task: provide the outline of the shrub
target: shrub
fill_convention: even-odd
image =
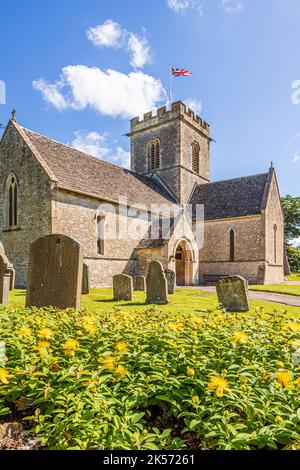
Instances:
[[[95,314],[71,311],[1,308],[0,313],[0,340],[6,344],[6,362],[0,366],[0,413],[4,417],[24,406],[31,410],[26,419],[34,423],[35,432],[42,437],[43,445],[50,449],[184,449],[188,448],[235,449],[280,448],[300,441],[300,366],[300,322],[286,318],[284,312],[269,314],[258,311],[254,314],[227,314],[221,311],[190,313],[163,313],[155,307],[141,312],[124,313],[120,310]]]

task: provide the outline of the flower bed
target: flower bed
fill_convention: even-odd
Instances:
[[[162,313],[157,307],[140,312],[125,313],[119,310],[94,314],[87,312],[27,309],[2,309],[0,311],[0,339],[6,346],[6,360],[0,367],[0,419],[26,419],[48,449],[233,449],[282,448],[300,441],[300,322],[281,313],[227,314],[222,312]]]

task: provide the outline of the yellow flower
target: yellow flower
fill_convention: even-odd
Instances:
[[[117,358],[109,355],[106,356],[102,357],[98,359],[99,360],[97,361],[101,363],[103,368],[108,370],[113,371],[114,370],[116,366],[115,362]]]
[[[296,386],[300,388],[300,377],[298,377],[295,382]]]
[[[129,349],[127,345],[123,342],[118,342],[115,347],[115,350],[120,353],[124,353],[129,352]]]
[[[281,368],[280,369],[284,368],[284,363],[280,361],[277,361],[276,364],[277,368]]]
[[[195,374],[195,370],[192,368],[187,368],[187,376],[191,378],[194,378]]]
[[[96,327],[94,325],[90,324],[85,324],[87,325],[84,325],[86,331],[90,334],[94,334],[96,331]]]
[[[38,334],[39,336],[46,339],[50,339],[54,336],[54,332],[49,328],[44,328],[42,329],[38,332]]]
[[[21,329],[17,331],[17,334],[22,337],[28,337],[32,335],[32,330],[28,327],[21,327],[23,328],[19,328]]]
[[[224,391],[228,391],[230,390],[228,382],[223,376],[218,376],[220,377],[212,377],[209,382],[208,385],[208,389],[210,390],[214,390],[217,397],[220,398],[224,396]]]
[[[96,332],[96,328],[94,325],[96,319],[95,316],[90,315],[88,316],[83,317],[82,322],[83,325],[85,329],[89,334],[93,334]]]
[[[115,372],[120,378],[124,378],[127,374],[127,371],[125,367],[121,365],[120,365],[116,368]]]
[[[243,358],[243,364],[248,365],[250,364],[250,360],[247,358]]]
[[[292,380],[292,376],[291,372],[284,370],[276,373],[275,377],[278,383],[282,386],[286,388],[289,386]]]
[[[77,330],[76,332],[77,336],[82,336],[83,334],[84,333],[80,330]]]
[[[246,376],[241,375],[240,377],[240,381],[245,384],[248,383],[249,380],[248,379]]]
[[[35,348],[40,354],[41,356],[45,356],[47,353],[47,348],[48,348],[52,345],[47,341],[40,341],[36,347]]]
[[[245,333],[241,331],[236,331],[234,335],[232,336],[231,341],[234,343],[245,343],[248,339],[248,335]]]
[[[9,375],[8,371],[5,369],[0,369],[0,382],[2,382],[2,384],[7,384],[9,383],[8,379]]]
[[[293,322],[289,322],[287,325],[288,328],[293,331],[300,331],[300,323]]]
[[[277,426],[281,426],[281,425],[283,422],[283,420],[280,416],[276,416],[275,421],[275,422]]]
[[[193,396],[192,398],[192,402],[196,405],[199,405],[200,404],[200,400],[199,396]]]
[[[68,339],[63,345],[63,347],[65,354],[70,355],[68,356],[73,356],[75,352],[75,350],[79,347],[79,343],[77,340],[73,339]]]

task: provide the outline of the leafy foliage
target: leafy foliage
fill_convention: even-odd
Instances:
[[[294,272],[300,272],[300,249],[294,248],[296,247],[290,246],[288,244],[287,248],[288,258],[291,269]]]
[[[0,340],[6,344],[6,360],[0,367],[0,415],[6,416],[10,412],[24,408],[30,411],[26,419],[34,423],[36,433],[42,436],[43,444],[49,449],[177,449],[194,448],[235,449],[280,448],[300,442],[300,322],[287,317],[283,312],[269,314],[260,310],[251,314],[227,314],[218,310],[187,313],[163,312],[157,308],[126,312],[121,309],[97,313],[53,310],[11,309],[2,307],[0,311]]]
[[[285,238],[287,242],[291,241],[293,239],[300,237],[300,197],[293,197],[289,195],[285,197],[281,198],[285,219]]]

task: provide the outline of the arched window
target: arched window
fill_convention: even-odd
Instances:
[[[235,261],[235,232],[232,228],[232,230],[230,230],[229,239],[230,237],[230,261],[233,262]]]
[[[198,143],[197,142],[193,142],[192,145],[192,170],[197,173],[199,174],[200,170],[200,147]]]
[[[97,254],[103,255],[104,253],[104,243],[105,229],[104,225],[105,219],[104,215],[97,215],[97,220],[96,218],[97,224]]]
[[[160,142],[157,138],[157,140],[153,141],[150,142],[148,148],[149,168],[151,170],[159,169],[160,165]]]
[[[10,228],[16,227],[18,224],[18,182],[16,176],[12,174],[8,177],[6,188],[7,196],[6,194],[7,204],[7,226]]]
[[[274,250],[274,262],[276,265],[277,261],[277,232],[278,228],[276,224],[275,224],[273,228],[273,234]]]

